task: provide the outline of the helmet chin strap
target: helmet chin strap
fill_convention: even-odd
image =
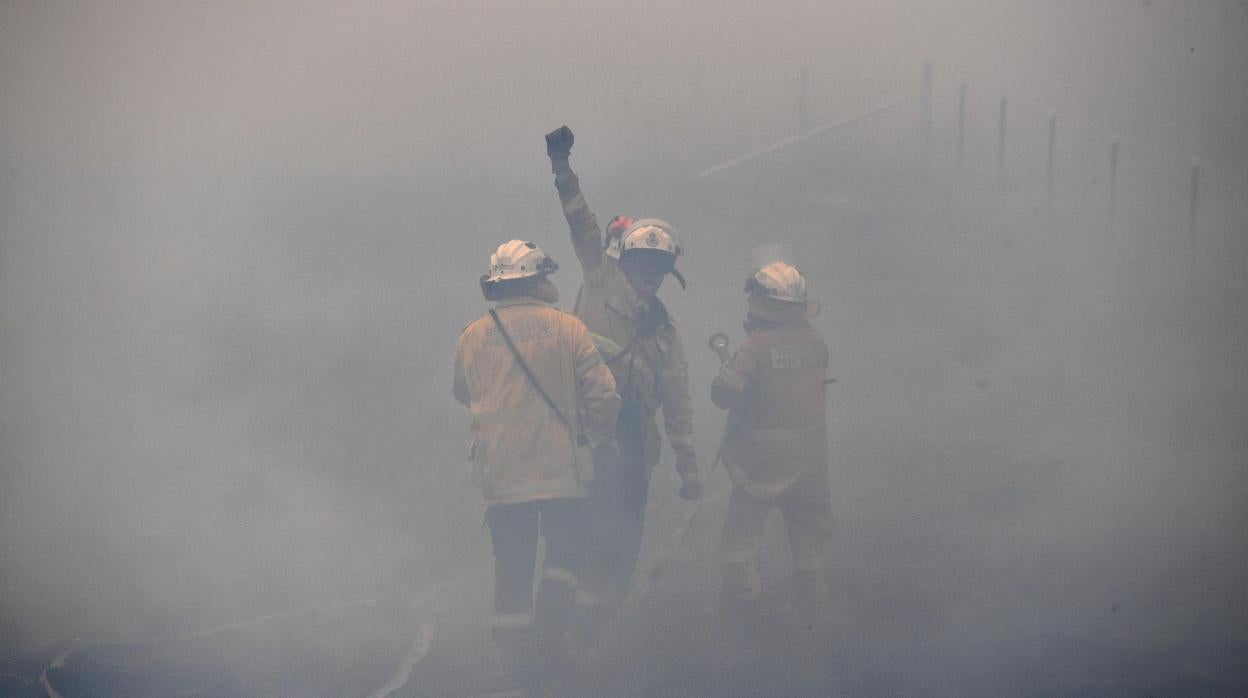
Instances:
[[[670,272],[680,284],[683,290],[687,289],[687,284],[685,279],[681,273],[677,270],[673,268]]]

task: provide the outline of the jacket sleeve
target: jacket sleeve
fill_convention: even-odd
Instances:
[[[574,333],[574,345],[576,350],[575,371],[582,409],[582,426],[592,448],[614,437],[617,416],[621,402],[612,373],[602,360],[600,354],[592,340],[588,331],[580,321],[576,320],[577,327]]]
[[[579,178],[571,169],[566,159],[552,160],[552,169],[555,175],[555,182],[564,214],[570,229],[573,247],[584,272],[595,271],[602,263],[603,258],[602,235],[596,216],[590,209],[579,186]]]
[[[693,424],[692,403],[689,390],[687,360],[678,334],[673,330],[668,351],[663,355],[662,375],[664,428],[676,457],[675,468],[682,478],[689,473],[697,473],[697,464],[693,440]]]
[[[755,363],[752,355],[745,346],[742,346],[727,364],[722,365],[716,377],[712,382],[711,393],[712,402],[718,407],[725,409],[731,409],[737,407],[742,403],[746,387],[755,371]]]
[[[464,359],[463,336],[462,334],[457,344],[454,358],[453,377],[453,393],[456,400],[465,406],[470,406],[470,397],[465,374]]]

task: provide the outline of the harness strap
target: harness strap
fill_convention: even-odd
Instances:
[[[578,446],[588,445],[588,439],[584,434],[576,431],[568,420],[534,375],[524,360],[505,329],[496,311],[491,307],[489,313],[509,349],[522,370],[531,383],[561,422],[572,432],[576,433],[576,442]]]

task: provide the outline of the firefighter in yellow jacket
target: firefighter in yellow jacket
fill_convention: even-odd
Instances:
[[[667,274],[686,284],[674,265],[682,251],[669,223],[656,219],[635,220],[615,239],[615,226],[609,227],[606,246],[595,214],[589,209],[569,162],[573,133],[565,126],[545,135],[557,189],[583,275],[575,312],[586,324],[614,376],[623,401],[616,430],[619,457],[598,464],[599,476],[589,489],[596,522],[594,550],[585,592],[579,598],[591,606],[619,598],[628,586],[638,558],[651,471],[660,459],[661,438],[655,422],[655,413],[662,407],[665,430],[675,455],[675,467],[682,481],[680,496],[695,500],[702,490],[693,443],[692,412],[685,353],[677,329],[656,294]]]
[[[593,458],[613,455],[615,422],[620,403],[612,373],[606,368],[584,324],[574,316],[551,307],[559,293],[547,277],[558,266],[531,242],[513,240],[500,246],[490,261],[489,273],[481,278],[482,293],[497,306],[467,326],[459,338],[454,361],[453,391],[457,400],[471,409],[473,482],[482,488],[495,556],[494,637],[511,669],[523,680],[562,660],[561,637],[572,613],[578,578],[583,572],[587,549],[588,487],[594,477]],[[547,545],[535,606],[533,582],[539,530]]]
[[[761,591],[759,560],[763,522],[770,511],[778,506],[785,519],[794,565],[794,588],[807,619],[824,614],[829,593],[825,549],[831,534],[831,519],[826,426],[825,376],[830,359],[826,343],[808,322],[818,312],[818,305],[807,300],[806,281],[795,267],[782,261],[765,265],[747,281],[748,312],[745,324],[747,336],[731,360],[723,366],[712,384],[712,402],[730,412],[730,425],[722,455],[733,486],[723,528],[722,551],[722,596],[729,612],[752,613]]]

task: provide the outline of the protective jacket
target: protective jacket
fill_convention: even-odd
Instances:
[[[611,372],[606,368],[584,324],[574,316],[529,298],[510,298],[497,303],[497,311],[504,328],[532,372],[572,427],[563,423],[527,377],[488,314],[469,324],[460,336],[455,353],[453,389],[456,399],[471,409],[473,481],[482,488],[487,504],[504,504],[587,495],[587,483],[593,479],[591,448],[612,437],[620,401]],[[587,437],[578,446],[578,434]]]
[[[712,384],[712,400],[719,407],[732,410],[729,436],[724,449],[723,460],[734,484],[753,496],[763,498],[777,496],[807,474],[827,469],[826,405],[824,381],[829,361],[827,342],[806,322],[797,321],[784,323],[759,323],[741,344],[732,360],[724,366]]]
[[[688,385],[688,365],[679,334],[665,308],[657,298],[648,304],[637,296],[616,262],[603,253],[601,230],[580,189],[578,178],[563,159],[555,164],[555,183],[570,230],[574,248],[583,270],[583,284],[578,296],[575,312],[591,331],[613,375],[623,400],[635,400],[640,407],[646,465],[651,469],[659,462],[661,439],[655,420],[655,411],[662,406],[665,430],[676,457],[676,470],[683,475],[697,470],[693,441],[692,405]]]

